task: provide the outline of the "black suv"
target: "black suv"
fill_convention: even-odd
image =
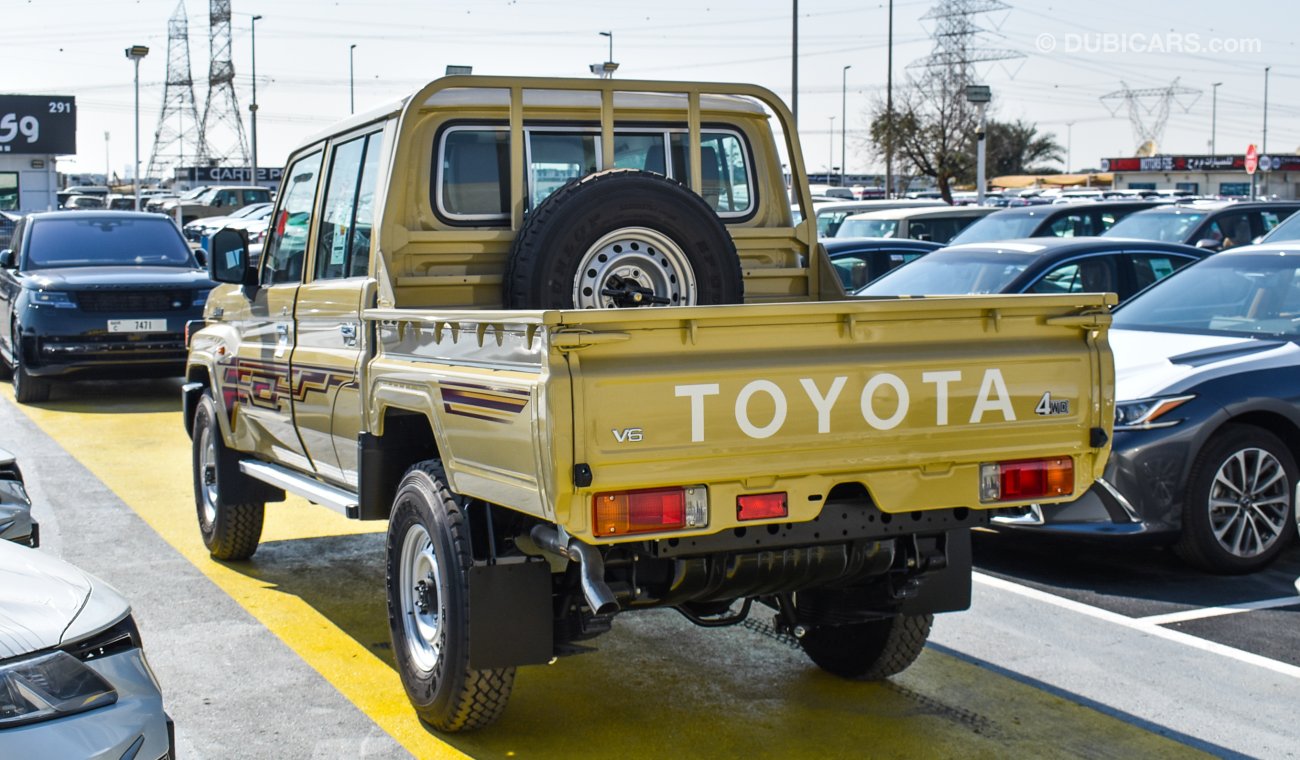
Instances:
[[[1288,201],[1268,201],[1264,202],[1235,202],[1223,204],[1199,204],[1164,206],[1135,213],[1120,221],[1105,234],[1109,237],[1120,237],[1183,243],[1213,251],[1224,250],[1251,243],[1268,234],[1284,220],[1300,209],[1300,202]]]
[[[1061,237],[1068,238],[1101,235],[1122,219],[1132,213],[1153,207],[1157,203],[1150,201],[1102,201],[1094,202],[1062,203],[1010,208],[995,212],[973,222],[949,241],[948,245],[989,242],[1034,237]]]
[[[16,399],[24,404],[48,399],[52,377],[106,378],[180,375],[185,363],[184,327],[189,320],[200,319],[209,291],[213,286],[173,221],[165,216],[136,212],[87,211],[42,213],[26,216],[15,228],[13,247],[0,251],[0,372],[12,373]]]

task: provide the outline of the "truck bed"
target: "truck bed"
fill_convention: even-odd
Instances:
[[[379,349],[367,372],[370,430],[379,430],[385,415],[397,410],[427,413],[432,419],[453,489],[562,524],[570,533],[590,539],[589,506],[595,493],[679,485],[707,487],[712,510],[704,534],[737,526],[733,505],[740,494],[787,491],[791,520],[812,520],[836,485],[861,484],[886,514],[953,507],[994,508],[1017,502],[980,503],[979,472],[981,463],[1048,457],[1072,458],[1076,493],[1084,491],[1105,465],[1114,375],[1105,341],[1111,295],[1083,294],[1066,296],[985,296],[590,311],[431,312],[394,309],[367,310],[366,319],[376,324]]]

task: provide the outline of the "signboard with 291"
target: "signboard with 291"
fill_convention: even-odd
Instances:
[[[69,155],[76,153],[76,111],[75,98],[71,96],[15,95],[0,95],[0,153],[21,154]]]

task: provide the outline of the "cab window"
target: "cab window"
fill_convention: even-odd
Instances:
[[[316,151],[293,163],[289,169],[280,204],[272,218],[271,232],[267,240],[262,262],[261,284],[268,285],[300,281],[307,245],[311,213],[322,161],[322,152]]]
[[[381,134],[376,133],[354,139],[336,146],[330,164],[330,173],[322,208],[315,260],[315,279],[332,279],[366,275],[368,268],[374,199],[379,161]]]

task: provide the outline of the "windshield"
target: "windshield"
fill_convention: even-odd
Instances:
[[[1034,215],[1017,213],[1011,214],[994,213],[977,220],[948,242],[954,244],[986,242],[1030,237],[1044,218],[1042,214]]]
[[[1173,211],[1161,211],[1133,213],[1119,221],[1103,235],[1110,237],[1119,237],[1171,242],[1184,242],[1191,232],[1207,214],[1203,212]]]
[[[193,266],[190,250],[174,223],[166,217],[153,218],[89,217],[40,219],[31,224],[26,247],[26,269],[91,266],[141,265],[162,266]]]
[[[834,236],[843,238],[852,237],[892,238],[896,236],[899,220],[857,219],[850,217],[842,222]]]
[[[971,251],[940,251],[926,255],[881,277],[857,292],[857,295],[884,296],[911,295],[952,295],[982,293],[1000,293],[1035,260],[1035,254],[988,250]]]
[[[1260,254],[1212,256],[1182,270],[1136,297],[1115,313],[1113,326],[1131,329],[1235,335],[1300,336],[1300,280],[1297,276],[1300,254]]]

